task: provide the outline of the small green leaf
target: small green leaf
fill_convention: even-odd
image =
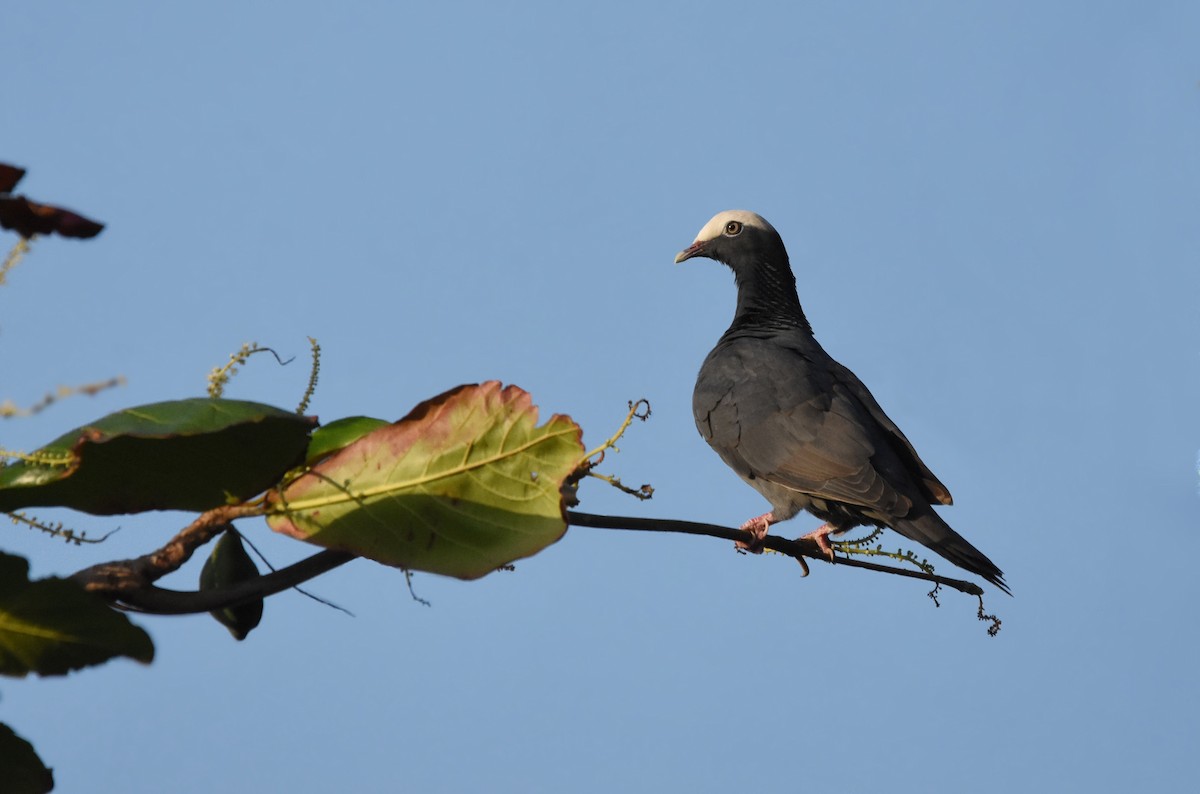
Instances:
[[[530,556],[559,539],[565,532],[561,487],[583,456],[580,428],[568,416],[556,415],[537,428],[537,410],[526,391],[494,382],[462,386],[420,404],[403,420],[377,429],[324,460],[279,492],[268,493],[269,523],[274,530],[330,548],[348,551],[389,565],[471,579],[478,578],[518,558]]]
[[[19,736],[7,725],[0,723],[0,779],[7,794],[44,794],[53,790],[54,782],[52,771],[44,765],[31,744]]]
[[[389,424],[386,420],[362,416],[341,418],[322,426],[313,432],[306,456],[306,463],[311,465],[364,436],[368,433]]]
[[[149,635],[121,614],[71,580],[56,578],[28,581],[28,561],[21,557],[0,553],[0,674],[21,677],[31,672],[41,675],[61,675],[88,666],[100,664],[116,656],[127,656],[145,663],[152,662],[154,651]]]
[[[202,570],[200,577],[200,591],[222,589],[257,577],[259,572],[255,563],[245,549],[240,535],[236,530],[228,529],[218,539]],[[246,603],[209,612],[213,617],[228,629],[235,639],[241,641],[261,622],[264,606],[263,598]]]
[[[140,406],[115,413],[68,433],[34,453],[37,457],[62,459],[66,464],[21,461],[0,470],[0,513],[35,506],[61,506],[101,515],[171,509],[199,511],[255,496],[280,481],[287,470],[300,464],[316,419],[258,403],[220,399],[198,398]]]

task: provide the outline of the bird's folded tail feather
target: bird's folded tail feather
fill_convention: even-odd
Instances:
[[[934,510],[930,509],[911,519],[902,519],[891,523],[892,528],[900,534],[925,546],[955,565],[981,577],[1011,596],[1011,592],[1003,577],[1003,573],[988,557],[955,531]]]

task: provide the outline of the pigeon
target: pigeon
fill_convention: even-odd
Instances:
[[[949,490],[924,464],[905,435],[886,414],[859,378],[831,357],[817,341],[799,302],[795,279],[783,241],[775,229],[759,215],[744,210],[718,213],[702,228],[693,243],[674,258],[677,264],[698,256],[715,260],[732,269],[738,292],[734,320],[700,367],[693,395],[694,420],[701,435],[728,466],[766,498],[772,510],[741,525],[754,539],[738,546],[760,552],[769,526],[807,511],[826,523],[807,535],[832,561],[834,553],[827,537],[860,526],[888,527],[1010,594],[1001,570],[985,555],[949,526],[931,506],[952,504]]]

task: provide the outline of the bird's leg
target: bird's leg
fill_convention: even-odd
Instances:
[[[815,542],[821,552],[827,556],[832,563],[834,560],[834,551],[828,539],[828,535],[842,531],[827,523],[817,529],[802,536],[799,540],[811,540]]]
[[[739,528],[750,533],[753,537],[752,542],[736,541],[735,544],[737,549],[759,554],[763,549],[763,542],[768,532],[769,526],[776,522],[772,511],[744,522]]]

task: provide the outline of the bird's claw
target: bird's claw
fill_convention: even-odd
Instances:
[[[740,528],[752,535],[752,541],[735,541],[735,546],[739,552],[746,552],[760,555],[764,549],[764,542],[773,519],[772,512],[753,518],[745,522]]]
[[[828,539],[828,535],[836,531],[834,528],[827,523],[815,530],[802,536],[798,540],[811,540],[816,544],[821,553],[828,557],[831,563],[835,562],[835,557],[834,550]]]
[[[736,541],[735,546],[739,553],[747,553],[760,554],[764,549],[764,544],[770,525],[775,522],[774,515],[770,512],[746,521],[740,528],[752,536],[752,541]],[[838,530],[828,524],[824,524],[819,528],[803,536],[797,540],[810,540],[814,542],[822,553],[828,557],[831,563],[835,561],[834,551],[828,539],[828,535]],[[805,577],[810,574],[809,566],[802,556],[797,556],[796,559],[802,568]]]

